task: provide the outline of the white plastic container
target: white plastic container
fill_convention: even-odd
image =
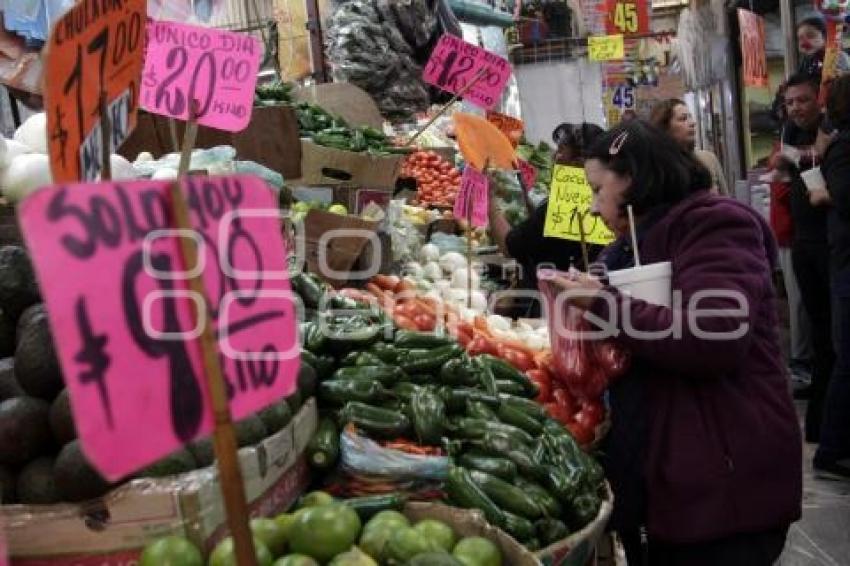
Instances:
[[[608,272],[608,279],[610,284],[622,292],[634,298],[643,300],[649,303],[670,307],[672,303],[672,291],[671,284],[672,270],[670,262],[661,262],[627,269]]]
[[[819,166],[802,172],[801,177],[808,191],[826,190],[826,181]]]

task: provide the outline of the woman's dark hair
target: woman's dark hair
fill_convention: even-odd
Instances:
[[[821,17],[813,16],[800,21],[797,25],[795,29],[797,31],[804,26],[809,26],[814,28],[818,30],[825,38],[827,34],[825,21]]]
[[[850,129],[850,75],[845,74],[834,80],[829,87],[829,93],[827,99],[827,115],[829,120],[836,129],[841,130],[846,130]]]
[[[655,105],[652,110],[649,121],[653,126],[664,132],[668,132],[674,113],[675,108],[680,105],[687,106],[683,100],[676,98],[671,98],[660,102]]]
[[[569,146],[575,156],[585,157],[590,147],[599,136],[605,132],[602,128],[594,124],[585,122],[580,124],[572,124],[564,123],[558,126],[553,132],[552,137],[555,144],[559,146]]]
[[[635,214],[641,214],[661,205],[674,205],[695,192],[709,189],[712,184],[711,174],[693,155],[680,147],[674,140],[654,126],[640,120],[633,120],[619,125],[598,138],[587,156],[587,160],[594,159],[599,160],[605,168],[621,176],[628,176],[632,182],[625,195],[623,206],[632,205]]]

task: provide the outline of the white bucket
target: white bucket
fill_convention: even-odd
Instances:
[[[607,272],[609,283],[623,293],[627,294],[634,298],[643,300],[649,303],[669,307],[672,303],[672,291],[671,284],[672,270],[670,262],[661,262],[627,269]]]

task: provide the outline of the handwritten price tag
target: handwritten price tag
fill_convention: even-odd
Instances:
[[[503,91],[512,73],[512,67],[506,59],[446,33],[440,40],[434,50],[424,70],[424,81],[454,94],[462,93],[466,87],[481,74],[480,79],[462,97],[485,109],[493,108],[500,100]]]
[[[588,55],[590,60],[595,61],[603,61],[623,59],[625,55],[624,37],[621,33],[617,35],[588,37]]]
[[[538,174],[537,170],[534,166],[522,159],[518,159],[519,171],[526,191],[530,191],[536,184]]]
[[[150,20],[147,29],[148,40],[141,94],[141,106],[150,112],[188,121],[190,99],[199,100],[199,124],[223,130],[235,132],[245,129],[250,122],[261,50],[259,42],[253,37],[236,33],[169,22]]]
[[[52,175],[55,182],[76,182],[80,180],[96,180],[103,167],[103,144],[108,142],[111,152],[115,152],[136,126],[140,77],[143,63],[144,27],[147,0],[128,0],[124,2],[103,2],[103,10],[90,11],[89,3],[79,2],[55,23],[47,45],[45,76],[45,104]],[[101,93],[106,95],[111,133],[109,139],[104,142],[100,119]]]
[[[60,185],[33,193],[19,208],[19,216],[45,299],[63,373],[71,397],[77,429],[87,455],[106,478],[117,479],[177,449],[181,445],[214,429],[197,329],[192,324],[191,301],[208,305],[234,420],[242,418],[293,392],[299,365],[299,344],[275,196],[260,179],[252,177],[187,177],[183,182],[194,230],[182,237],[192,237],[199,244],[199,266],[182,266],[177,234],[171,227],[170,183],[161,181]],[[195,296],[189,289],[186,274],[201,271],[208,297]]]
[[[492,111],[487,111],[486,116],[487,120],[494,124],[508,139],[514,148],[517,147],[524,133],[524,122],[516,118],[500,113]]]
[[[464,170],[461,182],[461,186],[454,207],[454,214],[456,218],[467,218],[471,213],[471,224],[476,227],[487,226],[489,218],[489,181],[486,175],[471,166],[467,166]]]
[[[586,242],[594,244],[606,245],[614,240],[614,235],[605,225],[599,217],[588,214],[592,201],[592,192],[585,175],[584,169],[580,168],[555,165],[544,227],[544,236],[580,241],[581,235],[580,221],[582,221]]]

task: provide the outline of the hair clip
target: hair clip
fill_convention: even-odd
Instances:
[[[617,136],[613,141],[609,149],[609,154],[613,156],[618,154],[627,140],[628,136],[628,132],[624,131]]]

